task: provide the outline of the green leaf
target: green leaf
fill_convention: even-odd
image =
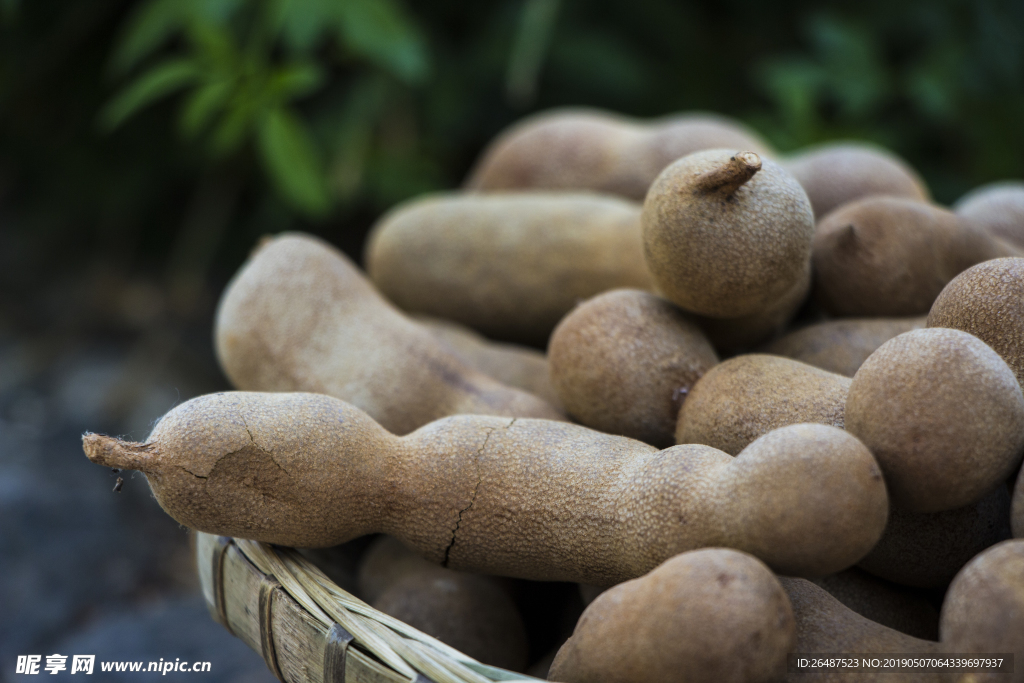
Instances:
[[[255,123],[259,109],[259,102],[253,97],[251,93],[235,91],[225,108],[226,112],[214,132],[210,141],[210,147],[214,157],[221,157],[234,153],[242,146]]]
[[[172,34],[181,29],[184,23],[183,5],[181,0],[151,0],[138,8],[129,19],[111,59],[110,68],[112,73],[118,75],[125,74],[168,40]]]
[[[368,160],[371,154],[374,130],[381,118],[381,112],[391,88],[398,87],[389,77],[379,72],[367,70],[366,74],[358,78],[342,97],[335,99],[317,118],[315,124],[319,139],[327,141],[328,168],[327,172],[331,190],[340,202],[349,202],[356,198],[362,189]]]
[[[248,5],[255,4],[250,0],[178,0],[187,6],[189,13],[192,17],[219,24],[225,24],[233,17],[238,10]]]
[[[197,88],[188,98],[182,110],[180,126],[183,135],[187,138],[194,138],[205,128],[218,111],[223,109],[232,92],[232,85],[229,81],[221,80],[216,80]]]
[[[137,78],[104,107],[100,113],[99,122],[102,129],[108,132],[116,128],[135,113],[146,106],[198,80],[201,73],[195,62],[189,59],[176,59],[163,62],[155,66]]]
[[[325,73],[320,66],[312,62],[297,62],[280,67],[272,72],[267,83],[267,91],[268,97],[283,102],[302,97],[311,93],[318,89],[325,82]]]
[[[316,47],[333,21],[334,8],[330,0],[270,0],[269,12],[272,26],[281,34],[284,44],[294,52],[306,52]]]
[[[553,71],[557,71],[563,79],[567,77],[576,89],[583,89],[604,99],[614,97],[615,101],[627,103],[642,100],[651,89],[657,87],[652,70],[635,47],[631,45],[613,32],[590,28],[582,29],[567,26],[552,45],[548,59]],[[505,91],[514,104],[523,105],[523,99],[517,99],[519,93]]]
[[[323,217],[331,208],[331,199],[327,191],[324,175],[311,139],[304,123],[286,108],[280,107],[271,111],[262,121],[259,130],[259,148],[265,169],[284,198],[297,209],[314,218]]]
[[[424,39],[415,23],[408,17],[403,7],[395,0],[345,0],[336,6],[340,41],[354,53],[374,63],[407,83],[416,84],[424,82],[429,73],[430,65]]]
[[[506,91],[510,99],[517,104],[526,105],[533,101],[536,94],[538,80],[554,31],[554,27],[559,11],[560,0],[525,0],[520,18],[520,24],[514,42],[506,75]]]
[[[820,16],[811,20],[808,25],[808,33],[815,47],[816,61],[827,74],[827,88],[837,101],[843,116],[852,119],[864,119],[877,110],[889,95],[890,85],[886,68],[883,62],[880,49],[871,33],[862,27],[827,16]]]
[[[445,185],[441,170],[436,160],[424,155],[409,151],[403,153],[381,150],[368,159],[365,181],[366,192],[375,202],[382,209],[409,198],[442,189]]]
[[[193,20],[188,23],[188,37],[196,52],[197,59],[201,60],[206,67],[224,77],[239,78],[244,67],[242,58],[234,36],[228,28],[216,25],[207,21]]]

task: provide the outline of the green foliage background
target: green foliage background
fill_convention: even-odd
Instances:
[[[662,0],[498,0],[488,3],[387,0],[0,0],[0,216],[15,266],[38,273],[99,254],[107,262],[164,273],[185,294],[234,269],[260,234],[294,228],[321,233],[356,254],[367,227],[380,212],[415,193],[458,186],[481,147],[504,126],[533,111],[560,105],[592,105],[643,117],[694,109],[719,111],[749,122],[784,151],[834,138],[862,138],[889,146],[919,168],[940,202],[950,202],[978,183],[1024,175],[1024,3],[1005,0],[897,0],[844,3],[737,0],[703,3]]]

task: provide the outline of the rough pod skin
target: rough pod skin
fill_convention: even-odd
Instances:
[[[1024,538],[1024,468],[1018,474],[1016,484],[1012,498],[1011,511],[1011,525],[1012,533],[1015,538]]]
[[[1024,181],[1004,181],[981,186],[961,197],[952,208],[960,216],[981,226],[991,233],[1008,241],[1019,247],[1024,247]]]
[[[590,604],[578,622],[573,635],[559,651],[550,669],[549,680],[571,683],[675,683],[679,681],[719,683],[759,683],[779,680],[786,672],[786,656],[794,644],[794,618],[786,593],[772,572],[755,557],[729,549],[711,548],[684,553],[668,560],[648,574],[605,591]]]
[[[947,284],[933,304],[928,316],[928,326],[958,329],[976,336],[998,353],[1014,372],[1019,382],[1024,382],[1024,258],[1002,258],[983,262],[966,270]]]
[[[487,195],[450,193],[430,196],[403,203],[380,219],[368,238],[365,261],[369,275],[381,292],[402,309],[457,321],[495,338],[545,344],[556,323],[581,300],[616,287],[652,288],[642,252],[639,205],[618,198],[595,195],[517,192]]]
[[[403,434],[444,415],[462,413],[559,418],[562,413],[540,398],[502,384],[462,363],[426,330],[390,305],[343,254],[316,238],[298,234],[287,234],[262,243],[229,285],[220,301],[215,324],[215,345],[222,369],[238,389],[265,391],[310,391],[336,396],[359,407],[392,432]]]
[[[813,580],[815,584],[823,588],[847,607],[864,617],[905,634],[928,640],[937,640],[939,613],[923,592],[883,580],[855,567],[832,575]]]
[[[790,359],[763,354],[747,354],[727,360],[710,369],[692,388],[679,411],[676,432],[676,442],[705,444],[734,455],[760,436],[780,427],[797,423],[812,422],[843,428],[844,423],[844,407],[851,379]]]
[[[653,294],[636,290],[616,290],[598,296],[581,304],[562,320],[552,335],[549,345],[551,378],[567,411],[582,423],[600,431],[627,436],[661,447],[672,446],[679,407],[695,382],[718,361],[717,355],[702,332],[673,304]]]
[[[364,556],[359,572],[361,597],[377,609],[436,638],[467,655],[492,666],[519,671],[527,666],[527,640],[525,628],[518,610],[498,579],[446,569],[427,562],[393,538],[383,536],[373,543]]]
[[[509,386],[525,390],[561,409],[561,402],[550,380],[548,359],[544,353],[533,348],[515,344],[490,341],[467,327],[451,321],[424,316],[414,318],[432,333],[450,352],[467,365]]]
[[[983,654],[994,653],[1014,653],[1014,674],[976,673],[955,678],[958,683],[983,683],[1001,681],[1024,682],[1024,612],[1024,540],[1015,539],[1006,541],[987,550],[976,557],[959,573],[950,586],[943,603],[940,625],[941,640],[949,652]]]
[[[675,162],[664,170],[653,183],[644,202],[642,220],[644,254],[651,273],[662,295],[692,313],[718,318],[739,318],[773,309],[807,277],[814,221],[809,200],[797,181],[776,164],[748,151],[720,149],[694,153]]]
[[[792,651],[797,654],[827,654],[832,657],[855,654],[859,656],[892,654],[925,655],[942,653],[943,649],[939,643],[910,636],[872,621],[848,608],[822,588],[804,579],[782,577],[780,582],[788,594],[796,622],[796,644]],[[790,673],[785,681],[817,683],[852,683],[875,680],[896,680],[909,683],[940,683],[943,679],[941,673],[924,673],[902,672],[898,674],[878,674],[876,678],[859,669],[824,668],[811,672]]]
[[[889,151],[869,144],[844,142],[846,143],[829,143],[802,150],[780,161],[781,165],[797,179],[804,188],[812,204],[815,216],[819,218],[847,203],[872,195],[896,196],[923,202],[929,200],[929,193],[923,181],[907,163]]]
[[[978,553],[1010,536],[1009,522],[1010,496],[1005,485],[1001,482],[978,502],[957,509],[934,513],[911,513],[893,506],[883,536],[869,554],[858,563],[859,567],[878,577],[907,586],[930,589],[945,589],[956,574]]]
[[[811,285],[811,274],[809,269],[805,277],[773,307],[740,318],[714,318],[692,314],[691,319],[699,326],[720,355],[727,356],[752,351],[756,346],[781,333],[806,300]]]
[[[790,332],[765,347],[764,352],[790,358],[841,375],[852,377],[863,362],[882,344],[900,334],[926,326],[924,316],[907,318],[843,319],[821,322]]]
[[[1019,255],[1016,248],[943,208],[913,200],[890,197],[869,197],[842,206],[820,219],[814,236],[813,255],[816,295],[822,307],[835,316],[848,317],[914,316],[926,314],[943,287],[958,274],[973,265],[994,258]]]
[[[593,109],[556,109],[527,117],[500,134],[482,154],[466,183],[467,188],[486,191],[520,189],[587,190],[616,195],[639,201],[643,199],[651,183],[664,168],[677,159],[700,150],[716,148],[748,149],[772,157],[772,149],[752,131],[738,122],[716,114],[704,113],[677,114],[647,121],[641,121]]]
[[[866,554],[882,534],[888,507],[884,483],[874,458],[860,442],[843,431],[819,425],[795,425],[764,436],[735,458],[706,446],[678,446],[661,451],[634,440],[602,434],[577,425],[554,421],[456,415],[430,424],[403,438],[391,435],[361,411],[342,401],[319,394],[229,392],[202,396],[178,406],[159,421],[146,443],[131,443],[88,433],[83,439],[86,453],[96,464],[145,472],[160,505],[181,524],[203,531],[298,547],[329,547],[372,532],[393,535],[431,561],[455,569],[538,580],[569,581],[605,586],[640,576],[677,553],[711,545],[747,550],[781,573],[817,576],[847,568]]]
[[[1024,395],[1011,369],[989,346],[974,336],[954,329],[928,328],[904,333],[885,343],[867,359],[853,378],[846,404],[846,429],[864,442],[881,464],[893,503],[911,512],[938,512],[961,507],[977,501],[1017,470],[1024,447]]]

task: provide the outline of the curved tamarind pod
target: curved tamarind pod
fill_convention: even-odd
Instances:
[[[739,122],[717,114],[702,112],[679,113],[648,120],[637,120],[600,110],[584,108],[559,108],[541,112],[525,118],[500,133],[484,150],[465,183],[467,188],[483,191],[519,189],[588,190],[642,200],[652,182],[663,169],[678,158],[704,149],[723,148],[750,149],[761,155],[773,156],[775,152],[759,135]]]
[[[431,561],[456,569],[531,579],[610,585],[641,575],[677,553],[714,544],[753,553],[777,571],[799,575],[825,575],[852,565],[868,552],[882,534],[888,509],[887,495],[877,462],[860,442],[842,430],[821,425],[793,425],[765,435],[734,458],[707,446],[683,445],[659,451],[640,442],[557,421],[457,415],[434,422],[405,437],[395,437],[353,406],[324,395],[229,392],[198,397],[178,406],[159,421],[146,443],[132,443],[94,434],[83,437],[85,452],[96,464],[144,471],[161,506],[181,524],[204,531],[299,547],[330,546],[376,531],[393,535]]]
[[[467,365],[509,386],[521,389],[548,401],[551,405],[561,409],[561,400],[551,383],[548,360],[544,352],[526,346],[489,340],[471,329],[453,321],[425,316],[413,316],[414,320],[431,332],[452,354]]]
[[[794,651],[798,655],[824,653],[834,657],[844,654],[856,655],[911,654],[938,654],[943,651],[940,643],[907,635],[866,618],[847,607],[822,588],[809,581],[797,578],[780,577],[780,582],[788,595],[796,622],[796,643]],[[814,683],[851,683],[873,679],[866,677],[863,669],[826,668],[810,672],[791,673],[785,680],[794,682],[807,681]],[[921,673],[907,671],[893,676],[893,680],[924,683],[939,683],[944,680],[944,673]]]
[[[392,432],[404,434],[443,416],[462,413],[563,419],[561,412],[536,396],[505,385],[466,365],[427,330],[401,313],[381,295],[346,256],[318,238],[300,234],[286,234],[263,242],[228,286],[219,304],[215,328],[215,342],[220,365],[237,389],[255,391],[309,391],[331,395],[354,404]]]

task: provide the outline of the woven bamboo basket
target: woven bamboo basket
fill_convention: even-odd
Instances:
[[[288,683],[487,683],[498,681],[518,681],[525,683],[539,679],[485,665],[379,611],[337,586],[315,565],[292,549],[196,532],[194,539],[197,568],[204,596],[213,618],[261,655],[277,678]]]

